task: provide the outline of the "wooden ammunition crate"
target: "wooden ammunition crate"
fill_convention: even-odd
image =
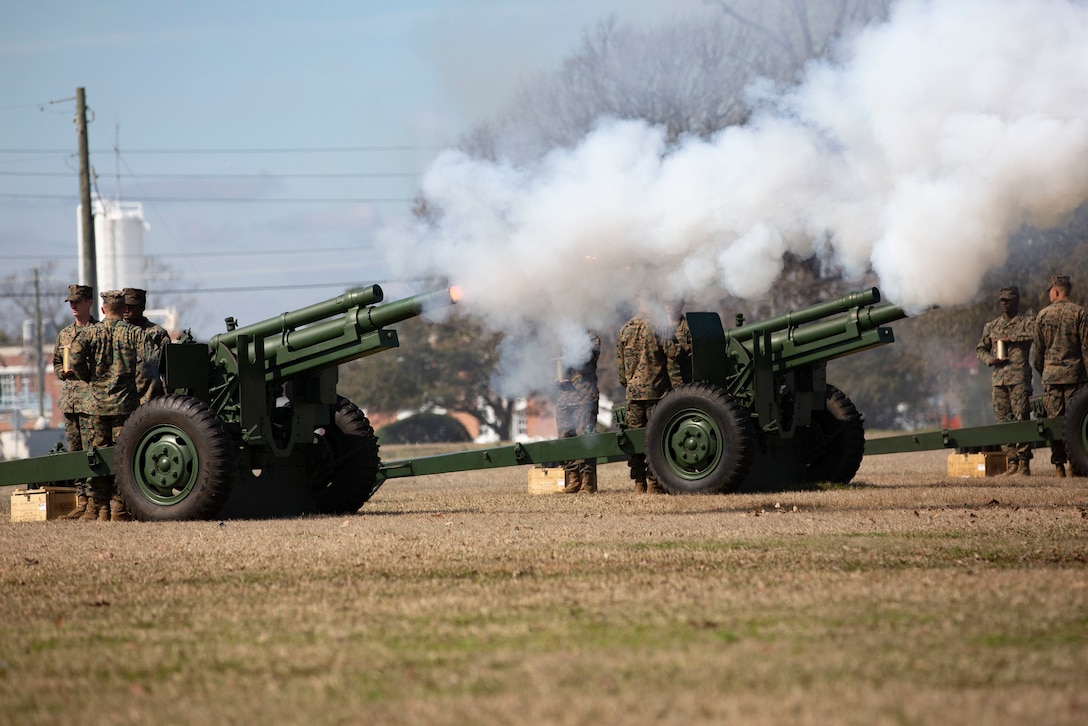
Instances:
[[[47,486],[38,489],[26,490],[20,489],[13,492],[11,499],[11,521],[42,521],[55,519],[68,513],[76,508],[76,489],[72,487]]]
[[[949,454],[948,459],[948,477],[953,478],[965,478],[993,476],[1004,473],[1007,469],[1006,455],[1002,452],[986,452],[973,454]]]
[[[565,485],[564,469],[560,467],[534,467],[529,470],[528,481],[528,494],[548,494],[561,493]]]

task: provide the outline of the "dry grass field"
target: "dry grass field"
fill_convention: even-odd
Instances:
[[[184,523],[10,523],[10,489],[0,489],[0,721],[15,724],[477,724],[1080,724],[1088,722],[1088,479],[946,479],[944,452],[867,458],[853,485],[826,491],[699,497],[633,496],[622,463],[602,468],[600,494],[529,496],[525,468],[390,481],[359,514],[350,517]]]

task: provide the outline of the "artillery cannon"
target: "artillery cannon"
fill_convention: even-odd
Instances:
[[[863,419],[846,394],[826,382],[827,361],[895,341],[886,324],[907,316],[900,307],[880,302],[879,290],[871,288],[760,322],[725,330],[717,312],[693,312],[685,315],[692,335],[692,381],[671,390],[656,404],[646,428],[434,456],[383,464],[379,476],[386,478],[568,460],[594,455],[607,461],[643,452],[659,481],[672,493],[717,493],[790,488],[822,481],[846,483],[852,479],[860,465],[865,445]]]
[[[357,511],[380,485],[377,439],[367,417],[356,405],[336,393],[339,364],[398,347],[397,333],[385,327],[421,314],[425,310],[455,302],[455,289],[439,290],[383,304],[383,291],[377,284],[345,292],[334,298],[242,328],[228,317],[226,331],[201,344],[188,335],[162,348],[160,371],[167,394],[140,406],[128,419],[113,447],[0,464],[0,483],[28,483],[115,474],[119,492],[135,518],[151,520],[205,519],[216,516],[267,516],[308,513],[340,514]]]
[[[900,307],[880,302],[879,290],[871,288],[749,325],[738,315],[737,327],[725,332],[717,313],[688,313],[686,317],[692,336],[692,382],[669,391],[654,408],[645,433],[647,461],[660,482],[672,493],[716,492],[789,487],[817,482],[847,483],[857,473],[865,449],[863,418],[847,395],[826,381],[826,364],[831,360],[895,341],[893,333],[885,324],[907,317]]]

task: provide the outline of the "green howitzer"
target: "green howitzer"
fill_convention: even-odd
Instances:
[[[438,290],[384,304],[380,286],[372,285],[241,328],[228,317],[225,331],[203,344],[185,333],[180,341],[162,346],[159,371],[167,394],[140,406],[128,419],[113,447],[0,464],[0,483],[32,483],[114,474],[127,508],[140,520],[171,520],[355,512],[380,486],[377,437],[363,411],[337,393],[338,365],[399,346],[396,331],[386,327],[456,301],[456,288]]]
[[[725,330],[717,312],[691,312],[685,316],[691,335],[690,370],[685,373],[685,383],[670,390],[655,404],[646,427],[545,442],[538,442],[382,464],[381,475],[388,478],[526,464],[540,464],[592,456],[611,461],[643,453],[658,481],[673,493],[709,493],[739,491],[777,490],[825,481],[848,483],[858,470],[865,447],[863,419],[845,393],[826,382],[826,365],[831,360],[895,341],[888,323],[907,317],[900,307],[880,302],[879,290],[871,288],[752,324]]]
[[[864,450],[864,429],[861,415],[845,394],[826,380],[826,366],[831,360],[894,342],[893,331],[885,325],[907,316],[900,307],[882,302],[878,289],[872,287],[749,325],[738,315],[736,327],[725,332],[717,313],[690,313],[685,316],[692,336],[692,382],[668,392],[655,408],[646,429],[647,460],[661,482],[673,492],[737,491],[789,487],[817,481],[848,482],[858,470]]]

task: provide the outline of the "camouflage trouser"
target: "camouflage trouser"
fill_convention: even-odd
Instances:
[[[1048,417],[1057,417],[1065,415],[1067,406],[1080,390],[1085,386],[1084,382],[1072,384],[1044,384],[1043,400],[1046,411]],[[1051,461],[1055,464],[1063,464],[1068,462],[1064,440],[1056,440],[1051,443]]]
[[[626,404],[625,423],[628,428],[639,428],[645,426],[653,409],[657,402],[656,400],[628,400]],[[645,454],[632,454],[628,462],[630,470],[630,478],[636,482],[650,482],[655,481],[647,466]]]
[[[127,419],[128,415],[102,416],[91,415],[83,417],[87,423],[85,427],[81,427],[81,433],[84,445],[98,447],[105,447],[114,445],[124,423]],[[96,500],[104,501],[108,500],[116,493],[115,488],[114,477],[110,476],[92,477],[88,482],[88,488]]]
[[[992,390],[992,402],[996,420],[998,423],[1030,420],[1031,408],[1030,400],[1032,392],[1030,386],[1021,384],[994,386]],[[1029,444],[1013,444],[1006,447],[1007,457],[1011,460],[1016,459],[1027,461],[1032,458],[1031,448]]]
[[[593,403],[579,406],[563,406],[557,407],[556,414],[558,434],[561,439],[595,433],[596,429],[597,405]],[[585,458],[563,463],[565,472],[578,472],[587,474],[596,473],[596,458]]]
[[[83,441],[83,428],[89,426],[89,422],[82,421],[88,417],[84,414],[64,412],[64,422],[67,451],[72,452],[84,450]],[[77,479],[73,482],[79,496],[89,496],[89,488],[86,479]]]

